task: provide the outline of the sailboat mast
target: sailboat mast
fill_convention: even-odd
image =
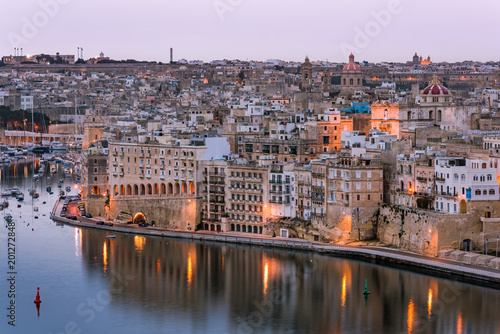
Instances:
[[[32,101],[31,105],[31,109],[32,123],[32,143],[34,147],[35,141],[34,124],[34,115],[33,104],[34,104]]]

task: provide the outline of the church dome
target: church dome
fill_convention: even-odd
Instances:
[[[421,95],[430,96],[451,96],[450,92],[447,88],[442,85],[442,82],[440,78],[436,75],[434,75],[432,80],[428,86],[423,90]]]
[[[349,57],[349,63],[344,66],[343,70],[346,71],[360,71],[360,67],[354,61],[354,55],[351,53]]]

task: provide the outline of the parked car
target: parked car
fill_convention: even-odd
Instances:
[[[77,217],[74,215],[70,215],[65,218],[67,218],[73,220],[77,220]]]
[[[61,212],[60,215],[62,217],[66,217],[66,213],[65,212]]]
[[[87,218],[92,218],[92,215],[90,213],[86,213],[85,216]]]
[[[98,225],[102,225],[106,224],[102,221],[99,221],[95,223]]]
[[[143,222],[137,224],[139,225],[137,226],[141,227],[145,227],[148,225],[145,223],[141,223]]]
[[[105,222],[105,224],[103,225],[109,226],[113,226],[113,223],[109,222]]]

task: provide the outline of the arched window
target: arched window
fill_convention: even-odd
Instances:
[[[487,164],[486,163],[482,163],[482,169],[486,169],[487,168]]]
[[[492,179],[492,175],[491,174],[487,174],[487,181],[491,181]]]
[[[407,114],[407,119],[410,120],[411,120],[411,111],[408,111]]]
[[[465,182],[466,181],[465,174],[461,174],[461,182]]]
[[[485,188],[483,191],[483,195],[487,195],[488,193],[488,192]]]
[[[438,110],[437,113],[437,121],[440,122],[441,122],[442,114],[441,110]]]
[[[476,175],[473,176],[473,181],[478,181],[478,176]]]
[[[456,172],[454,175],[454,181],[458,181],[458,175]]]
[[[476,191],[475,189],[475,195],[481,195],[481,190],[477,189]]]
[[[490,189],[489,191],[489,195],[495,195],[495,190],[494,189]]]
[[[360,86],[361,84],[359,77],[357,80],[357,85]]]
[[[118,190],[118,186],[116,185],[112,188],[114,188],[114,192],[113,192],[116,197],[119,193]]]
[[[346,85],[346,79],[344,77],[343,82],[343,84]]]
[[[480,181],[483,182],[485,181],[485,176],[483,175],[480,176]]]
[[[352,78],[350,80],[350,86],[353,86],[354,82]]]
[[[384,112],[384,119],[387,120],[388,118],[388,109],[385,109]]]
[[[432,109],[430,112],[429,110],[429,118],[430,120],[434,120],[434,114]]]

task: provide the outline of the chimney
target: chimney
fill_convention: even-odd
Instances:
[[[170,48],[170,63],[174,62],[173,61],[173,48]]]

